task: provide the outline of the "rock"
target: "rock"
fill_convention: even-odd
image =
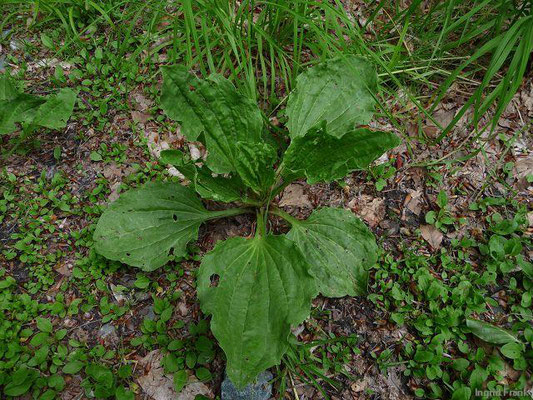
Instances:
[[[112,324],[108,323],[104,325],[103,325],[98,332],[98,337],[105,342],[110,343],[117,343],[119,338],[116,332],[116,329]]]
[[[139,314],[145,318],[147,319],[154,320],[155,320],[156,316],[154,312],[153,307],[152,305],[147,305],[140,310]]]
[[[222,383],[221,390],[221,400],[269,400],[272,394],[272,384],[270,382],[273,378],[272,372],[264,371],[258,377],[255,383],[247,385],[245,388],[238,390],[226,375],[226,377]]]
[[[137,291],[134,295],[135,300],[138,302],[142,302],[147,300],[151,298],[150,294],[144,291]]]

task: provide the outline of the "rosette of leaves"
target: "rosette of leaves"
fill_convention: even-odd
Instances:
[[[252,381],[262,371],[279,363],[288,346],[291,326],[301,323],[309,316],[312,299],[319,294],[332,297],[363,295],[366,291],[368,270],[376,261],[377,246],[373,235],[365,225],[347,209],[323,208],[314,211],[307,220],[299,220],[276,207],[272,200],[291,182],[301,178],[310,183],[334,181],[355,170],[367,168],[371,162],[400,142],[394,134],[359,127],[369,122],[375,105],[378,78],[372,67],[362,58],[350,56],[331,60],[309,69],[298,77],[295,90],[290,94],[286,110],[289,145],[285,151],[272,145],[265,128],[261,112],[255,103],[238,92],[228,80],[216,74],[200,80],[182,66],[163,67],[162,108],[169,117],[179,122],[188,140],[203,142],[209,152],[203,166],[189,160],[178,150],[162,151],[162,161],[175,166],[191,183],[188,188],[176,183],[154,182],[124,194],[102,214],[94,234],[96,250],[107,258],[149,271],[157,269],[174,257],[185,256],[187,243],[196,240],[200,225],[214,219],[253,211],[257,216],[257,230],[253,238],[232,238],[218,243],[205,256],[199,269],[197,290],[202,310],[211,316],[211,330],[227,356],[227,374],[239,388]],[[292,228],[285,236],[268,232],[268,217],[273,214],[285,218]],[[209,212],[198,197],[222,202],[238,203],[240,207]]]

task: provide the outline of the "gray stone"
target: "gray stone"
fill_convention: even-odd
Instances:
[[[101,327],[98,333],[98,337],[107,343],[117,343],[119,338],[116,332],[116,328],[110,323],[107,323]]]
[[[139,314],[143,317],[151,320],[155,320],[156,316],[155,312],[154,314],[153,306],[151,305],[147,305],[140,310]]]
[[[221,400],[269,400],[272,394],[272,384],[268,383],[274,378],[270,371],[263,371],[257,378],[256,382],[248,385],[242,389],[237,389],[227,376],[222,383],[221,390]]]

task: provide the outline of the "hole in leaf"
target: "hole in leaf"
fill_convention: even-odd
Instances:
[[[219,283],[220,277],[218,274],[214,274],[210,276],[210,287],[217,287],[218,283]]]
[[[129,257],[132,255],[128,252],[127,254],[126,252],[126,256]]]
[[[176,214],[173,214],[173,220],[176,221],[178,220],[176,219],[178,219]]]

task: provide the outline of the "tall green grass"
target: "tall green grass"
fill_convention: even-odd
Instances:
[[[474,111],[471,122],[474,129],[478,127],[479,121],[490,111],[491,119],[490,128],[494,129],[501,115],[520,86],[527,71],[533,47],[533,1],[485,0],[452,0],[431,2],[423,9],[425,2],[415,0],[408,8],[400,10],[391,2],[378,2],[367,25],[375,24],[375,34],[379,39],[373,48],[393,45],[397,40],[395,50],[385,55],[392,73],[401,69],[407,73],[401,75],[403,85],[413,87],[412,82],[416,82],[415,92],[423,88],[434,93],[431,97],[420,102],[428,112],[432,113],[454,85],[466,96],[466,101],[450,124],[442,129],[437,142],[444,139],[471,106]],[[377,20],[378,10],[390,17],[382,21]],[[404,45],[407,37],[411,50]],[[391,34],[381,32],[396,32]]]
[[[165,54],[169,63],[182,62],[204,74],[216,72],[226,75],[251,97],[264,102],[266,109],[274,110],[292,88],[295,77],[308,65],[344,53],[360,54],[374,61],[382,80],[384,98],[392,99],[402,92],[407,100],[397,99],[405,106],[412,103],[422,118],[433,119],[432,113],[453,86],[466,96],[465,104],[449,126],[443,128],[436,142],[442,141],[471,106],[475,110],[471,122],[475,128],[486,112],[491,112],[493,128],[512,97],[519,88],[528,67],[533,45],[532,1],[478,0],[412,1],[408,7],[401,9],[398,2],[390,0],[370,1],[355,15],[345,9],[340,0],[323,1],[305,0],[184,0],[173,2],[158,0],[135,1],[117,0],[35,0],[31,1],[9,0],[20,11],[32,15],[33,29],[44,29],[51,26],[62,27],[66,38],[63,51],[82,46],[100,36],[119,42],[120,55],[128,54],[129,62],[143,63]],[[382,103],[382,110],[401,131],[404,123]],[[138,38],[133,49],[129,39]],[[6,18],[12,18],[15,13],[8,13]]]

